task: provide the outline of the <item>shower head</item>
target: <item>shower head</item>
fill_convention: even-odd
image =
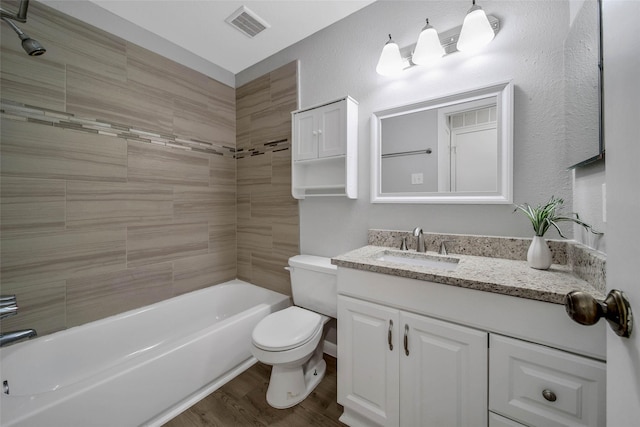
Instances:
[[[36,40],[31,38],[26,34],[14,23],[8,18],[2,17],[2,21],[6,22],[18,35],[22,42],[22,46],[26,53],[31,56],[38,56],[44,54],[47,50]]]

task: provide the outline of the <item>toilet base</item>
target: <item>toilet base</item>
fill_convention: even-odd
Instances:
[[[285,409],[294,406],[304,400],[315,388],[324,377],[326,370],[326,363],[323,358],[312,357],[306,365],[295,367],[273,366],[266,398],[268,404],[277,409]]]

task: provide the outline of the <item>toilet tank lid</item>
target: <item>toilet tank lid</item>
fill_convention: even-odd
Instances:
[[[289,265],[292,267],[304,268],[310,270],[326,273],[332,274],[336,274],[337,266],[331,264],[331,259],[326,257],[317,256],[311,255],[297,255],[289,258]]]

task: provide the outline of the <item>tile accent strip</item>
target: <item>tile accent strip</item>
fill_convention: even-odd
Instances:
[[[236,151],[233,147],[192,139],[187,139],[174,135],[153,132],[132,128],[126,125],[101,120],[82,117],[78,117],[73,114],[24,104],[5,99],[0,99],[0,113],[4,119],[22,121],[90,133],[110,136],[132,141],[154,144],[172,148],[236,158]],[[290,141],[284,140],[266,143],[265,151],[274,151],[282,148],[285,144],[287,149]],[[250,153],[243,153],[238,158],[256,154]]]

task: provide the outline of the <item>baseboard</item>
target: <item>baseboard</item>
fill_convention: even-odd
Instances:
[[[327,354],[337,359],[337,344],[325,340],[324,343],[324,347],[323,349],[325,354]]]

